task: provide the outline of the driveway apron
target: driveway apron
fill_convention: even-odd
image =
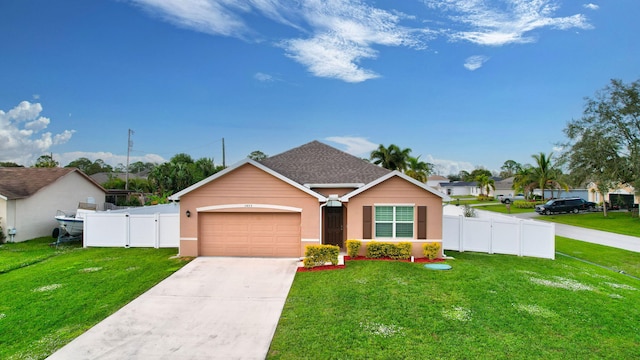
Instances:
[[[50,359],[265,359],[297,268],[297,259],[239,258],[199,257],[52,355]]]

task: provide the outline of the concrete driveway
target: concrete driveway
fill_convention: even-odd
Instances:
[[[52,355],[50,359],[264,359],[267,353],[297,268],[297,259],[237,258],[199,257]]]

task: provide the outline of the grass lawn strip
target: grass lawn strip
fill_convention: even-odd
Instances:
[[[159,282],[186,264],[187,260],[170,258],[177,253],[177,249],[107,248],[81,248],[77,245],[63,250],[52,248],[53,255],[44,256],[42,249],[32,252],[35,262],[25,256],[21,260],[32,265],[15,268],[12,264],[13,270],[0,274],[0,334],[0,359],[43,359]],[[7,264],[3,257],[10,247],[17,244],[7,244],[0,249],[1,264]],[[38,248],[38,243],[45,240],[34,241],[34,247]]]
[[[625,235],[640,237],[640,218],[632,217],[630,212],[624,211],[609,212],[606,218],[601,212],[593,213],[569,214],[562,214],[547,216],[539,216],[534,219],[540,220],[553,222],[609,232]]]
[[[456,259],[446,262],[454,267],[448,271],[428,271],[420,264],[374,261],[350,261],[343,271],[297,273],[268,355],[270,359],[324,358],[329,359],[446,358],[451,359],[490,358],[502,359],[633,358],[640,352],[640,308],[636,305],[640,299],[640,282],[621,274],[565,257],[550,260],[509,256],[450,252]]]

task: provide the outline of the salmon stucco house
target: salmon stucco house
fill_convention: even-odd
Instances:
[[[347,239],[363,240],[363,245],[372,240],[391,242],[409,241],[413,243],[413,256],[422,257],[422,243],[442,241],[442,212],[443,200],[450,200],[446,195],[397,171],[390,171],[317,141],[314,141],[258,162],[247,159],[171,196],[171,200],[180,202],[180,256],[245,256],[268,257],[302,257],[307,245],[320,244],[334,244],[343,248]]]

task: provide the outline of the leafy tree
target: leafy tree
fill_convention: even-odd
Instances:
[[[170,160],[170,162],[176,164],[181,163],[186,164],[190,164],[194,163],[194,162],[193,158],[189,155],[185,153],[181,153],[174,155]]]
[[[392,170],[405,171],[407,168],[408,160],[410,156],[411,148],[400,149],[396,144],[391,144],[388,148],[381,144],[377,149],[371,152],[370,158],[374,164],[379,165],[387,169]]]
[[[125,189],[125,182],[124,180],[117,177],[111,177],[111,178],[102,184],[101,185],[106,189]]]
[[[111,173],[113,170],[111,166],[107,164],[101,159],[96,159],[93,163],[89,158],[81,157],[71,162],[64,167],[74,167],[79,169],[88,175],[92,175],[98,173],[104,172]]]
[[[16,163],[12,162],[0,162],[0,167],[23,167],[23,165],[20,165]]]
[[[248,155],[248,158],[257,161],[261,161],[269,157],[261,151],[257,150],[252,152]]]
[[[459,174],[450,174],[446,176],[450,182],[458,181],[462,181],[460,180],[462,179]]]
[[[521,169],[522,165],[519,163],[513,160],[506,160],[501,168],[501,170],[502,170],[499,175],[502,178],[508,178],[513,176]]]
[[[73,167],[77,168],[85,173],[89,175],[87,171],[89,167],[93,164],[91,160],[85,157],[81,157],[71,162],[64,167]]]
[[[156,164],[150,162],[146,162],[139,161],[132,163],[129,166],[129,172],[135,174],[137,174],[143,172],[152,170],[156,165]]]
[[[417,157],[410,157],[408,158],[406,174],[407,175],[423,183],[426,183],[429,175],[430,175],[433,169],[433,164],[426,162],[421,161],[419,156]]]
[[[460,170],[458,174],[458,179],[459,177],[460,181],[471,181],[471,176],[469,172],[465,170]]]
[[[41,155],[37,160],[34,166],[34,167],[41,168],[51,168],[56,167],[60,164],[59,163],[53,159],[52,155],[48,155],[44,154],[46,155]]]
[[[479,167],[475,169],[464,178],[464,181],[477,181],[476,178],[481,175],[486,175],[487,177],[491,177],[492,173],[488,170],[481,167]]]
[[[620,183],[621,176],[621,172],[625,171],[625,167],[620,165],[626,164],[624,160],[620,158],[620,145],[613,134],[604,134],[600,132],[602,130],[586,129],[582,134],[580,141],[574,143],[570,150],[565,155],[568,160],[568,166],[571,173],[577,180],[582,182],[591,181],[595,183],[597,188],[603,199],[610,190]],[[603,214],[606,218],[607,214],[605,205]]]
[[[626,85],[620,80],[611,80],[610,84],[603,89],[597,92],[593,98],[587,98],[582,117],[568,123],[564,131],[570,141],[566,144],[569,167],[573,171],[579,171],[588,175],[596,182],[628,184],[635,188],[636,194],[640,194],[640,137],[640,79]]]

